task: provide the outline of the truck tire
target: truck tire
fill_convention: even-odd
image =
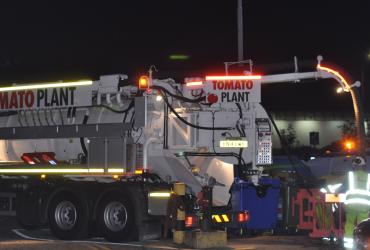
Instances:
[[[135,213],[133,204],[127,196],[121,193],[113,193],[109,194],[100,202],[98,210],[98,226],[103,237],[107,240],[113,242],[120,242],[125,241],[134,240],[136,231],[135,224]]]
[[[53,234],[58,238],[64,240],[71,240],[82,239],[87,237],[88,227],[88,209],[81,200],[71,194],[65,193],[55,196],[50,204],[48,212],[48,218],[49,226]]]

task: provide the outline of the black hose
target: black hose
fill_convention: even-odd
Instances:
[[[212,129],[213,127],[212,132],[212,144],[213,152],[216,153],[215,144],[215,132],[214,127],[215,129],[214,125],[215,127],[215,111],[210,112],[212,113]]]
[[[156,89],[166,93],[175,98],[184,102],[195,103],[201,103],[199,102],[204,101],[207,99],[203,96],[196,99],[190,99],[182,96],[176,95],[173,94],[163,87],[159,86],[151,86],[152,89]]]
[[[242,137],[246,137],[246,136],[245,132],[243,128],[239,128],[238,124],[237,122],[236,127],[241,136]],[[242,119],[243,119],[243,115],[242,110],[240,103],[236,103],[237,108],[238,106],[239,114],[239,118]],[[242,156],[243,152],[243,148],[240,148],[239,151],[239,157],[240,155],[239,161],[239,165],[241,165],[241,159],[243,159]]]
[[[84,137],[80,137],[80,142],[83,152],[85,156],[85,159],[84,160],[86,161],[88,154],[88,152],[85,144]],[[83,119],[82,125],[83,123],[83,125],[87,124],[87,122],[89,117],[90,116],[86,114]]]
[[[243,117],[242,111],[240,103],[235,103],[238,108],[239,112],[239,118],[242,119]]]
[[[164,123],[163,125],[164,135],[163,133],[164,139],[163,148],[166,149],[168,149],[168,108],[166,103],[164,103],[164,114],[163,119]]]
[[[118,110],[114,109],[111,107],[103,104],[99,105],[94,106],[96,107],[102,107],[107,109],[115,113],[127,113],[134,105],[134,100],[132,100],[127,108],[123,110]]]
[[[233,128],[227,127],[207,127],[195,125],[182,118],[169,103],[166,95],[162,94],[164,100],[171,111],[172,112],[174,113],[177,118],[185,124],[189,126],[197,129],[208,130],[233,130]]]

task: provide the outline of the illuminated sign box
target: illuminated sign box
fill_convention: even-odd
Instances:
[[[260,103],[261,99],[261,75],[243,75],[239,76],[206,76],[204,83],[204,90],[206,93],[206,101],[211,104],[222,103]]]
[[[246,140],[221,140],[220,143],[220,147],[223,148],[244,148],[248,147],[248,141]]]

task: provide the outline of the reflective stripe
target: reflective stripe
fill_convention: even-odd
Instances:
[[[73,82],[57,83],[59,82],[51,83],[37,84],[27,85],[23,85],[7,87],[2,87],[0,88],[0,92],[14,91],[21,90],[41,89],[52,88],[68,87],[81,86],[92,85],[93,83],[93,81],[76,81],[78,82]]]
[[[344,237],[343,239],[344,243],[344,247],[350,249],[354,248],[353,247],[353,241],[355,241],[351,238]]]
[[[352,249],[353,247],[353,243],[344,243],[344,248],[348,249]]]
[[[44,173],[67,174],[76,173],[74,174],[93,173],[104,173],[104,169],[102,168],[89,168],[91,169],[85,168],[14,168],[12,169],[0,169],[0,174],[35,174],[39,173],[44,174]],[[124,173],[124,169],[121,169],[116,168],[112,169],[108,169],[108,173]]]
[[[212,219],[215,219],[217,223],[221,223],[222,221],[219,215],[212,215]]]
[[[151,192],[150,194],[149,192],[149,197],[170,197],[171,193],[169,192]]]
[[[370,174],[367,175],[368,179],[367,177],[366,189],[361,189],[355,188],[356,186],[354,172],[350,171],[348,174],[349,185],[349,189],[346,193],[345,198],[345,204],[356,204],[369,205],[370,207],[370,190],[369,192],[370,184]],[[366,196],[364,197],[357,197],[359,196]],[[363,186],[359,188],[364,188],[364,186]]]
[[[89,169],[75,169],[55,168],[51,168],[49,169],[0,169],[0,174],[22,174],[41,173],[89,173]]]
[[[349,190],[355,189],[354,188],[354,174],[351,170],[348,175],[349,177]]]
[[[110,168],[109,170],[108,168],[108,173],[124,173],[124,169],[118,168]]]
[[[227,215],[223,214],[222,217],[224,221],[225,222],[229,222],[229,219]]]
[[[352,190],[348,190],[346,193],[346,195],[357,195],[355,194],[361,195],[370,196],[370,191],[363,190],[359,189],[354,189]]]
[[[353,247],[353,243],[344,243],[344,247],[347,249],[352,249]]]
[[[353,243],[353,238],[344,237],[343,240],[344,242],[348,242]]]
[[[327,190],[325,188],[322,188],[321,187],[320,192],[325,193],[327,193]]]
[[[349,199],[344,202],[346,205],[349,204],[359,204],[366,205],[370,206],[370,201],[362,198],[353,198]]]

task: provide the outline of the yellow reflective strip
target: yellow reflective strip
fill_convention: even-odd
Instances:
[[[89,173],[104,173],[104,169],[100,169],[92,168],[93,169],[88,169]]]
[[[143,170],[141,169],[136,169],[135,172],[135,174],[142,174],[143,172]]]
[[[153,193],[149,193],[149,197],[170,197],[170,192],[151,192]]]
[[[217,223],[221,223],[222,221],[220,217],[218,216],[220,215],[212,215],[212,219],[215,219]]]
[[[53,83],[38,84],[26,85],[22,85],[7,87],[0,87],[0,92],[12,91],[21,90],[41,89],[50,88],[69,87],[78,86],[86,86],[94,84],[92,83],[94,82],[90,80],[88,81],[81,81],[73,82],[57,83],[59,82]]]
[[[112,169],[108,169],[108,173],[124,173],[124,169],[114,168],[110,168]]]
[[[87,169],[67,169],[55,168],[51,168],[49,169],[0,169],[0,173],[17,173],[21,174],[34,173],[87,173],[90,171]]]
[[[223,214],[222,217],[224,221],[225,222],[229,222],[229,219],[227,215]]]

